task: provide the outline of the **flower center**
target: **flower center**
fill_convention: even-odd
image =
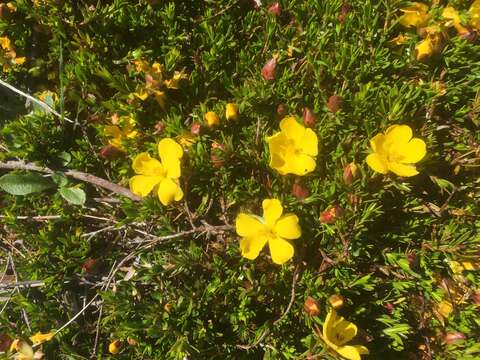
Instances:
[[[290,155],[298,156],[302,154],[302,149],[299,147],[297,145],[294,140],[290,139],[288,139],[285,145],[285,150],[287,154],[292,154]]]

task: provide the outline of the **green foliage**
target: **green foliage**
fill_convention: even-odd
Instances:
[[[343,0],[280,1],[283,13],[279,18],[268,12],[266,2],[257,10],[249,0],[193,1],[114,0],[110,1],[38,1],[16,0],[17,12],[4,12],[0,19],[0,35],[12,39],[18,56],[26,56],[27,62],[0,78],[38,97],[51,90],[44,100],[74,123],[63,120],[0,88],[0,161],[21,159],[56,170],[51,177],[2,171],[0,202],[1,268],[21,281],[43,281],[44,285],[1,294],[0,329],[14,338],[57,329],[74,317],[98,293],[99,297],[51,341],[40,346],[48,358],[88,359],[95,349],[98,358],[113,358],[107,347],[114,338],[123,341],[119,359],[279,359],[336,358],[318,337],[333,294],[342,294],[345,304],[340,314],[360,327],[355,343],[367,345],[371,354],[365,359],[394,358],[477,359],[480,355],[480,323],[474,294],[480,287],[478,271],[479,243],[479,126],[480,60],[479,43],[452,36],[441,55],[422,64],[414,59],[415,34],[405,45],[394,49],[388,41],[404,31],[397,21],[403,1],[354,1],[341,22]],[[201,131],[183,157],[181,186],[185,194],[184,201],[165,208],[154,195],[137,202],[115,196],[91,184],[74,182],[63,174],[67,169],[86,172],[127,187],[133,158],[144,150],[157,157],[156,145],[163,136],[185,140],[193,123],[200,123]],[[273,265],[266,250],[253,262],[242,258],[235,232],[196,232],[162,241],[155,238],[206,226],[233,224],[239,211],[261,214],[261,200],[274,196],[300,218],[303,236],[294,242],[296,258],[283,266]],[[300,179],[279,175],[268,166],[269,154],[265,139],[278,130],[280,117],[276,110],[280,103],[300,119],[306,105],[316,113],[315,131],[321,141],[316,171]],[[364,162],[371,138],[393,124],[408,124],[427,144],[427,157],[417,166],[421,174],[409,179],[374,174]],[[134,68],[136,60],[163,64],[165,80],[182,70],[189,76],[178,89],[166,89],[165,109],[151,96],[143,102],[132,94],[146,83],[146,75]],[[121,153],[111,157],[101,155],[109,140],[104,131],[115,115],[135,118],[138,136],[124,141]],[[332,225],[319,222],[320,214],[331,205],[340,205],[345,214]],[[260,74],[264,63],[275,55],[279,57],[275,81],[265,81]],[[343,181],[343,167],[350,162],[359,164],[359,176],[349,185]],[[240,120],[228,123],[223,115],[227,102],[239,104]],[[311,317],[302,309],[308,295],[320,302],[320,315]],[[216,111],[222,120],[220,126],[208,129],[203,119],[205,111]],[[326,104],[333,93],[344,98],[340,110],[333,114]],[[303,201],[291,193],[297,180],[310,193]],[[443,342],[444,334],[462,332],[467,339],[451,344]],[[438,313],[438,303],[450,301],[454,310],[445,317]],[[451,261],[472,263],[474,268],[453,272]],[[297,265],[299,270],[292,305],[292,285]],[[470,1],[454,1],[460,8],[467,9]]]

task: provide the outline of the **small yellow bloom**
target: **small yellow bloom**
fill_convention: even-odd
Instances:
[[[453,306],[451,302],[444,300],[441,301],[441,302],[437,304],[436,309],[440,315],[444,318],[448,318],[451,313],[453,310]]]
[[[34,358],[34,352],[31,346],[26,342],[19,339],[15,339],[12,343],[10,347],[10,351],[15,353],[13,358],[16,360],[33,360]]]
[[[470,25],[474,27],[476,30],[480,30],[480,0],[475,0],[472,4],[469,10],[470,20]]]
[[[318,153],[318,140],[317,136],[313,130],[298,123],[294,117],[290,116],[283,119],[280,123],[280,127],[281,131],[267,138],[270,152],[270,167],[276,170],[282,175],[293,174],[302,176],[312,172],[316,167],[316,162],[315,158]]]
[[[186,132],[176,137],[176,141],[185,148],[188,148],[192,146],[197,140],[197,138],[193,135],[190,133]]]
[[[402,34],[400,34],[388,42],[389,44],[393,46],[397,46],[405,44],[409,39],[409,37]]]
[[[7,51],[12,49],[11,44],[11,42],[9,38],[5,36],[4,37],[0,37],[0,45],[2,49]]]
[[[108,349],[111,354],[115,354],[114,355],[119,353],[121,349],[122,344],[120,340],[113,340],[109,345]]]
[[[151,158],[148,153],[140,153],[134,159],[132,167],[137,175],[132,177],[129,183],[131,191],[138,196],[145,197],[158,185],[157,195],[162,204],[166,206],[175,201],[180,201],[183,197],[183,192],[179,185],[179,179],[181,175],[180,160],[183,155],[183,150],[181,146],[171,138],[161,139],[158,145],[158,151],[161,161]]]
[[[207,126],[210,127],[216,126],[220,124],[220,119],[216,113],[212,111],[208,111],[204,116],[206,123],[207,121]]]
[[[406,125],[393,125],[388,128],[384,134],[378,134],[370,140],[371,147],[374,152],[367,156],[366,162],[373,170],[382,174],[386,174],[389,170],[400,176],[409,177],[419,174],[414,164],[420,161],[426,154],[426,145],[424,141],[418,138],[412,138],[413,134],[411,128]]]
[[[447,26],[451,26],[455,27],[460,36],[468,33],[471,32],[461,24],[461,19],[459,14],[457,10],[451,6],[448,6],[443,9],[442,16],[444,19],[449,20],[444,24]]]
[[[175,71],[173,76],[171,79],[167,80],[164,81],[164,85],[168,88],[173,89],[179,89],[180,81],[187,78],[186,74],[182,71]]]
[[[358,330],[356,325],[346,320],[342,317],[338,317],[336,311],[332,309],[327,315],[323,327],[323,338],[326,344],[337,353],[348,360],[361,360],[361,355],[370,353],[365,346],[357,345],[344,345],[356,336]]]
[[[14,59],[16,65],[21,65],[25,63],[26,59],[26,57],[16,57],[15,60]]]
[[[430,16],[428,13],[429,7],[425,4],[417,2],[413,2],[411,6],[406,8],[400,9],[404,13],[400,19],[400,24],[406,27],[415,27],[419,28],[425,26],[429,22]]]
[[[9,11],[14,12],[17,10],[17,6],[12,2],[8,2],[6,5],[9,10]]]
[[[416,56],[417,61],[423,61],[429,58],[433,55],[439,54],[443,50],[444,44],[443,45],[444,36],[442,30],[437,26],[432,26],[425,28],[426,34],[425,39],[418,43],[415,48]]]
[[[243,238],[240,241],[240,246],[243,257],[252,260],[257,258],[263,247],[268,243],[273,262],[277,264],[283,264],[292,258],[294,254],[294,247],[285,239],[292,240],[301,237],[301,229],[298,223],[299,219],[295,214],[289,213],[282,216],[283,210],[281,203],[278,199],[266,199],[262,202],[263,212],[263,217],[242,213],[239,214],[236,219],[236,233]]]
[[[227,120],[238,120],[239,118],[238,106],[236,104],[232,103],[228,103],[226,104],[226,108],[225,115]]]
[[[122,116],[117,120],[115,125],[109,125],[105,126],[104,131],[106,136],[110,138],[108,142],[109,144],[114,146],[119,149],[123,150],[124,148],[123,143],[126,139],[130,139],[134,138],[138,135],[138,131],[135,130],[136,122],[132,117],[128,116]]]
[[[37,333],[30,337],[30,339],[34,345],[39,344],[44,342],[49,341],[54,337],[55,333],[55,332],[44,333],[38,332]]]

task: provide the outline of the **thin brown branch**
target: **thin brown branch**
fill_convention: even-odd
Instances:
[[[142,199],[134,194],[128,189],[99,177],[86,173],[74,170],[68,170],[62,173],[65,175],[81,181],[87,182],[96,186],[110,191],[116,194],[124,196],[135,201],[139,201]],[[52,169],[21,161],[9,161],[5,162],[0,162],[0,169],[23,170],[34,171],[49,174],[55,173]]]

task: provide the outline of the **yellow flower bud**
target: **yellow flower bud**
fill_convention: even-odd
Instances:
[[[208,111],[204,116],[205,120],[207,123],[208,127],[212,127],[216,126],[220,124],[220,120],[218,116],[215,112],[211,111]]]
[[[122,344],[123,343],[119,340],[113,340],[109,345],[108,349],[111,354],[118,354],[121,348]]]
[[[226,119],[229,120],[238,120],[239,116],[238,107],[236,104],[232,103],[228,103],[227,105],[226,103]]]

